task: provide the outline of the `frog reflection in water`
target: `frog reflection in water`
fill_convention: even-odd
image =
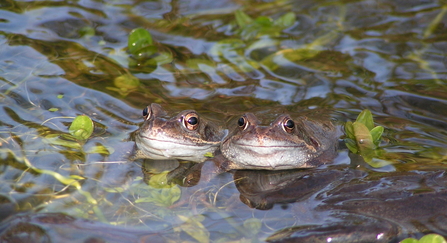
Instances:
[[[328,117],[322,114],[311,116],[300,115],[293,118],[289,115],[283,112],[277,112],[270,110],[255,114],[247,113],[239,118],[229,136],[225,138],[221,145],[221,152],[229,161],[223,166],[227,169],[253,169],[276,170],[299,168],[311,168],[329,162],[335,157],[338,143],[337,130]],[[270,122],[274,121],[266,125],[261,122]]]
[[[136,151],[132,159],[146,158],[162,160],[165,159],[179,159],[197,162],[202,162],[206,160],[205,154],[212,153],[219,148],[220,143],[227,131],[201,117],[193,110],[185,110],[172,117],[168,117],[166,111],[164,111],[160,105],[154,103],[144,109],[143,114],[145,121],[136,133],[135,137],[136,147]]]

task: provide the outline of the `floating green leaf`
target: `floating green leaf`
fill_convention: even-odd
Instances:
[[[132,30],[128,38],[128,48],[130,53],[136,55],[139,50],[146,47],[153,45],[153,41],[151,36],[149,32],[145,29],[141,28],[137,28],[133,30]]]
[[[357,147],[361,154],[367,162],[371,161],[375,154],[375,146],[373,142],[371,134],[366,126],[362,123],[354,122],[353,125],[354,131]]]
[[[353,153],[357,153],[361,155],[365,161],[375,168],[383,166],[389,164],[389,162],[374,158],[378,156],[377,151],[378,145],[379,145],[384,128],[380,126],[374,127],[374,123],[372,115],[369,110],[365,109],[360,113],[355,122],[346,122],[345,126],[345,130],[346,134],[345,143],[349,150]]]
[[[443,236],[436,234],[429,234],[424,236],[419,240],[412,238],[407,238],[401,241],[401,243],[447,243],[447,242]]]
[[[446,242],[445,238],[440,235],[436,234],[429,234],[424,236],[418,241],[421,243],[446,243]]]
[[[146,30],[142,28],[138,28],[133,30],[130,34],[128,38],[128,49],[131,56],[128,62],[129,67],[135,68],[142,72],[149,73],[153,71],[160,65],[161,65],[173,62],[173,57],[172,53],[160,51],[158,47],[154,45],[153,40],[150,33]]]
[[[372,130],[374,128],[374,124],[373,119],[371,112],[367,109],[365,109],[359,114],[356,120],[357,123],[361,123],[365,125],[368,129],[368,130]]]
[[[374,149],[375,147],[371,134],[369,130],[363,123],[355,122],[352,125],[352,126],[354,130],[355,139],[359,148],[360,152],[361,150],[369,148]]]
[[[345,126],[345,130],[347,137],[352,139],[353,138],[355,137],[354,129],[353,127],[353,123],[351,121],[347,121],[349,122],[346,122]]]
[[[347,121],[345,125],[346,138],[347,136],[346,142],[348,147],[355,145],[351,142],[356,141],[357,150],[350,148],[351,152],[356,153],[359,151],[364,151],[368,149],[375,149],[378,145],[380,141],[384,128],[380,126],[374,127],[374,123],[372,115],[369,110],[365,109],[365,110],[361,112],[354,123]]]
[[[419,243],[419,241],[417,239],[413,238],[407,238],[399,242],[402,243]]]
[[[381,126],[376,126],[378,127],[374,127],[370,132],[372,137],[373,143],[377,146],[378,146],[381,139],[382,133],[383,135],[384,128]]]
[[[93,122],[89,117],[84,115],[80,115],[75,118],[69,128],[69,132],[72,136],[81,141],[86,140],[90,137],[93,132],[94,126]]]
[[[349,138],[346,138],[345,141],[345,143],[349,150],[353,153],[358,153],[358,150],[356,141],[353,140]]]

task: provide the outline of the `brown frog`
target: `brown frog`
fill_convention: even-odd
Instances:
[[[238,118],[228,136],[223,141],[221,145],[221,151],[225,158],[229,160],[225,166],[228,169],[253,169],[276,170],[317,167],[319,165],[330,161],[335,157],[338,143],[338,131],[327,116],[323,113],[314,112],[310,117],[302,114],[296,116],[292,116],[282,111],[269,110],[255,114],[247,113]]]
[[[219,148],[220,142],[226,134],[226,130],[203,118],[194,110],[184,110],[174,116],[168,116],[166,111],[159,105],[154,103],[143,110],[144,122],[135,135],[136,151],[132,159],[145,158],[162,160],[165,159],[179,159],[197,162],[202,162],[206,160],[205,154],[212,153]]]

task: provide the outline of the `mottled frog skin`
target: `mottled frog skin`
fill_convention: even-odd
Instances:
[[[302,115],[292,116],[286,113],[273,111],[268,110],[258,114],[250,113],[246,113],[238,118],[230,132],[229,136],[224,139],[221,145],[221,152],[228,161],[227,169],[253,169],[278,170],[300,168],[311,168],[331,161],[336,155],[338,140],[338,133],[336,128],[332,123],[329,117],[324,115],[314,118]]]
[[[141,158],[158,159],[178,159],[196,162],[203,162],[208,158],[203,155],[208,153],[212,153],[219,148],[221,141],[227,132],[217,125],[203,118],[194,110],[185,110],[173,116],[168,116],[166,111],[159,105],[154,103],[144,109],[143,114],[145,121],[136,133],[135,140],[137,149],[133,159]]]

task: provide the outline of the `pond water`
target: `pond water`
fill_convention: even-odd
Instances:
[[[447,177],[445,173],[447,150],[447,54],[447,5],[442,1],[208,1],[82,0],[36,1],[2,0],[0,4],[0,234],[1,241],[10,242],[127,242],[322,242],[397,241],[430,233],[447,236]],[[381,145],[383,166],[373,167],[341,145],[334,162],[315,169],[268,172],[247,170],[217,173],[212,159],[201,164],[173,161],[128,160],[134,145],[132,133],[143,123],[142,110],[152,102],[173,110],[193,109],[206,116],[222,121],[249,110],[281,105],[305,109],[323,108],[333,110],[340,121],[354,120],[363,109],[370,109],[377,124],[385,128]],[[150,56],[131,56],[127,50],[129,33],[140,26],[151,33],[157,51]],[[93,135],[85,142],[67,140],[68,128],[76,115],[88,115],[96,125]]]

